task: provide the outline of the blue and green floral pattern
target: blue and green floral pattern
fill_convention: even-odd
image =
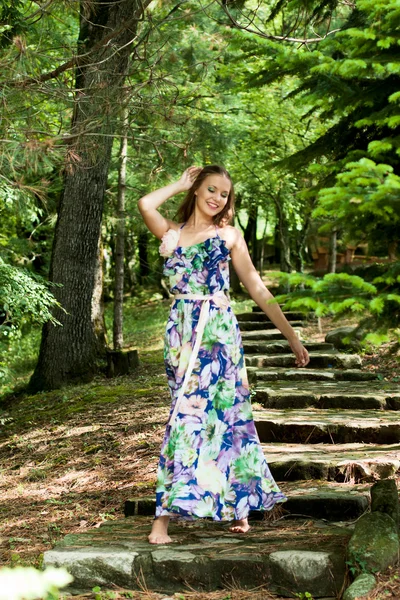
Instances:
[[[270,510],[278,502],[284,502],[286,498],[273,479],[263,453],[253,419],[240,330],[235,316],[230,306],[227,310],[220,309],[211,301],[209,315],[194,368],[174,422],[166,427],[157,473],[156,504],[155,518],[164,515],[189,519],[208,517],[218,521],[246,519],[250,510]],[[187,293],[212,294],[220,290],[229,291],[229,253],[224,240],[217,236],[189,247],[176,247],[172,256],[165,261],[164,275],[169,277],[171,292],[176,294]],[[184,377],[196,338],[196,328],[202,304],[201,300],[176,299],[172,305],[165,335],[164,358],[172,400],[171,414]]]

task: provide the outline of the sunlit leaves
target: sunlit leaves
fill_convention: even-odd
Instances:
[[[387,228],[388,243],[393,239],[397,239],[396,226],[400,227],[400,177],[394,173],[392,165],[382,164],[377,164],[372,160],[364,158],[358,161],[346,164],[347,170],[337,176],[334,187],[322,189],[319,193],[319,204],[314,213],[315,217],[332,219],[356,239],[372,239],[376,236],[382,236],[382,231],[376,228],[378,222]],[[374,149],[378,149],[377,144]]]
[[[321,278],[314,277],[297,273],[274,273],[281,286],[291,291],[276,297],[283,305],[285,309],[302,311],[306,313],[313,312],[317,317],[332,316],[337,318],[347,316],[355,316],[359,319],[361,327],[364,332],[364,340],[372,344],[378,344],[387,339],[387,329],[394,329],[400,322],[400,294],[392,292],[385,292],[378,283],[387,283],[387,275],[375,278],[374,284],[367,282],[360,277],[344,273],[334,274],[328,274]],[[394,271],[400,271],[400,262],[390,268]]]
[[[7,264],[0,258],[0,335],[8,337],[14,334],[25,322],[33,322],[42,324],[49,321],[56,325],[60,325],[59,321],[51,313],[52,308],[60,305],[51,292],[50,285],[42,278],[23,269],[17,268]]]

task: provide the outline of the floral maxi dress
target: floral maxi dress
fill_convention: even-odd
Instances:
[[[211,298],[204,331],[191,375],[173,421],[167,425],[161,448],[157,477],[155,518],[166,515],[172,518],[182,517],[186,519],[209,517],[217,521],[245,519],[251,510],[271,510],[276,502],[284,502],[286,498],[273,479],[263,453],[253,419],[242,341],[237,320],[230,306],[221,308]],[[229,291],[229,252],[223,239],[217,235],[202,242],[188,247],[177,246],[164,264],[164,275],[169,277],[171,293],[176,294],[211,294]],[[165,333],[164,359],[172,400],[170,420],[196,339],[198,322],[203,299],[176,299],[172,305]]]

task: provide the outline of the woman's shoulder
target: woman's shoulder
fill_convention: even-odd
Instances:
[[[243,237],[240,231],[235,227],[230,225],[226,225],[219,228],[219,234],[222,239],[224,239],[228,248],[231,249],[237,244],[239,240]]]

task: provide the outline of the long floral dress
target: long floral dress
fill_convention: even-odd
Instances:
[[[166,428],[157,471],[156,504],[155,518],[165,515],[190,519],[209,517],[217,521],[246,519],[250,510],[271,510],[276,502],[283,502],[287,499],[275,483],[263,454],[253,418],[241,336],[237,320],[230,306],[222,310],[211,300],[207,320],[193,370],[175,418]],[[229,290],[229,252],[223,239],[217,235],[202,242],[188,247],[177,246],[164,264],[164,275],[169,277],[171,293],[212,294]],[[165,333],[164,359],[172,401],[170,418],[183,381],[196,338],[196,329],[202,304],[202,299],[176,299],[172,305]]]

